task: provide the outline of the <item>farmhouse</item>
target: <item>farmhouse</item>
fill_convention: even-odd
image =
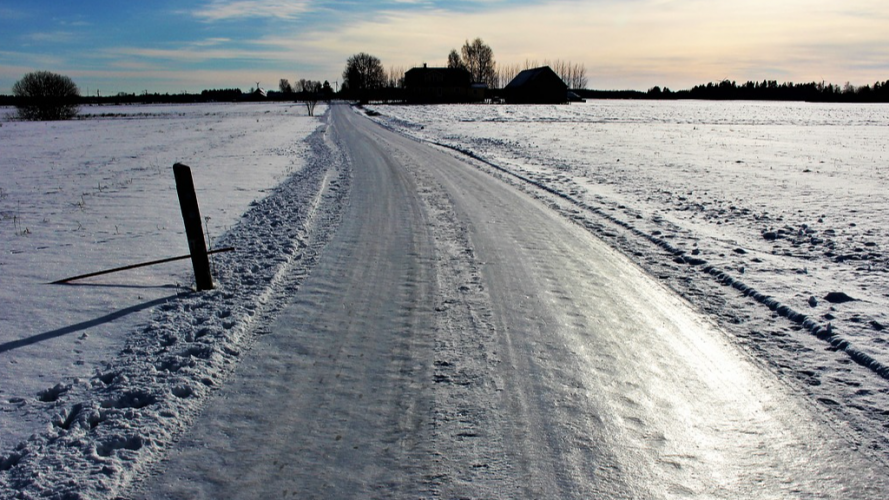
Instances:
[[[520,72],[504,89],[504,96],[508,104],[559,104],[568,102],[568,87],[560,77],[548,66],[531,69]]]
[[[411,103],[458,103],[479,102],[484,100],[484,88],[472,84],[470,74],[467,70],[459,68],[430,68],[424,64],[423,68],[418,67],[410,70],[405,73],[404,85],[407,101]]]

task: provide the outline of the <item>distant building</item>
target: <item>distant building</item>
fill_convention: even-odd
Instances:
[[[407,102],[412,103],[463,103],[480,102],[484,100],[486,86],[472,85],[470,73],[466,70],[459,68],[431,68],[424,66],[411,69],[405,73],[404,86]]]
[[[507,103],[514,104],[560,104],[568,102],[568,86],[549,66],[530,69],[521,72],[504,88],[503,93]]]

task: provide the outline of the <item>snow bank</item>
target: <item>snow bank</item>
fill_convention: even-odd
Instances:
[[[48,420],[43,402],[36,395],[67,379],[91,377],[108,358],[122,349],[129,331],[145,322],[150,309],[188,290],[192,279],[188,260],[71,283],[67,286],[49,286],[45,283],[75,275],[189,253],[171,169],[176,161],[191,165],[206,229],[213,246],[219,246],[217,239],[238,222],[253,201],[267,196],[267,190],[302,167],[309,150],[301,141],[321,124],[297,106],[247,104],[239,105],[98,106],[84,108],[84,115],[96,118],[65,122],[6,122],[0,131],[3,153],[0,160],[0,302],[0,364],[8,369],[0,370],[0,409],[8,416],[0,434],[0,450],[8,448],[42,428]]]

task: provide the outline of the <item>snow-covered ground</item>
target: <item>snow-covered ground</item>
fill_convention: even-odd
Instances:
[[[0,497],[76,490],[88,497],[113,497],[194,419],[211,388],[218,387],[312,267],[317,251],[335,228],[351,182],[341,154],[325,137],[322,118],[307,118],[304,107],[284,103],[83,108],[86,119],[60,123],[28,123],[9,120],[13,110],[0,109]],[[374,106],[380,123],[424,141],[439,144],[528,191],[617,248],[716,319],[753,355],[850,425],[866,446],[889,460],[889,333],[888,191],[889,105],[595,101],[567,106]],[[204,294],[191,293],[190,263],[183,261],[55,286],[44,283],[77,274],[188,253],[170,166],[177,161],[191,165],[212,247],[235,245],[238,251],[212,257],[219,288]],[[825,298],[832,292],[843,292],[855,300],[833,304]]]
[[[378,123],[486,163],[505,179],[523,187],[618,248],[700,308],[716,317],[735,338],[785,379],[792,380],[865,436],[863,446],[874,448],[889,458],[889,311],[889,125],[889,106],[750,102],[593,101],[566,106],[373,106]]]
[[[60,484],[81,484],[90,495],[111,495],[195,416],[203,397],[229,373],[242,349],[263,329],[285,295],[296,286],[312,264],[314,253],[334,227],[347,179],[339,179],[341,160],[325,141],[322,118],[307,117],[304,106],[286,104],[103,107],[83,108],[83,120],[49,123],[8,121],[12,111],[5,108],[0,135],[0,367],[0,497],[12,491],[51,494]],[[89,272],[189,253],[171,169],[175,161],[191,165],[204,223],[213,247],[234,246],[238,250],[211,257],[218,287],[209,293],[191,293],[193,278],[188,260],[77,281],[67,285],[47,285],[51,281]]]

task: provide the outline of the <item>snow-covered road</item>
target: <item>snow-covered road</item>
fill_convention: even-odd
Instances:
[[[150,498],[552,498],[885,498],[889,492],[889,471],[883,463],[856,447],[854,436],[730,342],[715,325],[620,254],[541,203],[465,160],[383,129],[344,106],[332,106],[330,138],[352,161],[350,204],[337,233],[272,330],[244,358],[233,377],[153,476],[140,483],[132,496]]]

